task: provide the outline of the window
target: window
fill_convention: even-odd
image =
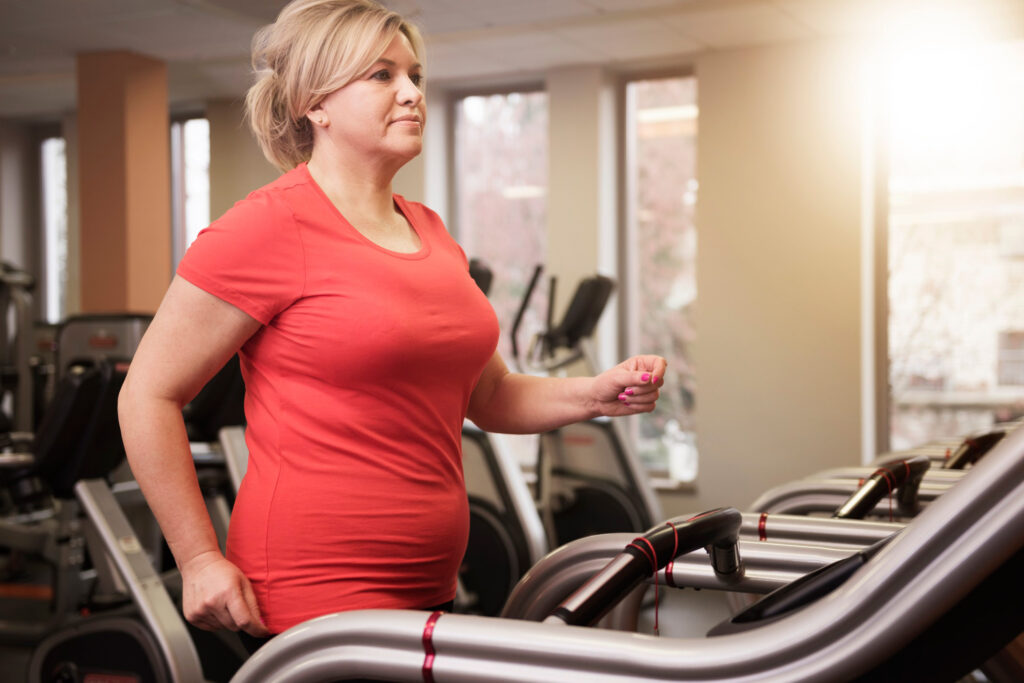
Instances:
[[[65,140],[61,137],[47,137],[40,146],[41,161],[42,191],[43,253],[44,271],[42,313],[46,321],[55,323],[63,319],[67,313],[68,236],[67,231],[68,218],[67,203],[67,174]]]
[[[942,437],[959,436],[1019,415],[1024,407],[1024,341],[1019,330],[1024,329],[1024,45],[1007,45],[923,54],[897,61],[891,71],[889,139],[889,356],[891,396],[891,448],[907,448]]]
[[[210,154],[209,121],[204,118],[193,118],[171,123],[171,159],[173,262],[174,268],[200,230],[207,226],[210,221],[209,168]]]
[[[489,297],[498,317],[502,332],[498,348],[504,357],[513,362],[510,338],[511,327],[535,266],[544,263],[546,256],[546,210],[548,159],[548,100],[545,92],[513,92],[504,94],[466,96],[456,100],[454,110],[454,231],[467,257],[480,259],[494,272]],[[543,307],[534,307],[533,317],[525,319],[519,334],[519,344],[525,348],[531,337],[543,327]],[[545,301],[546,293],[538,289],[533,296],[534,303]]]
[[[999,337],[998,360],[998,384],[1002,386],[1024,386],[1024,332],[1018,331],[1011,332],[1000,332]]]
[[[661,354],[669,360],[669,376],[656,412],[642,416],[634,425],[638,452],[649,467],[666,471],[676,481],[692,481],[698,472],[693,416],[696,389],[691,349],[696,334],[693,320],[696,297],[696,267],[697,237],[695,218],[698,185],[696,180],[697,84],[695,76],[630,81],[625,90],[626,193],[625,268],[626,355],[643,352]]]

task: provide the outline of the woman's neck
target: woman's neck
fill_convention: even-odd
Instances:
[[[385,248],[398,252],[411,253],[420,249],[422,244],[418,235],[395,205],[392,190],[393,171],[368,172],[367,165],[352,163],[325,163],[326,155],[318,156],[315,151],[306,167],[313,179],[350,225],[368,239]]]
[[[359,216],[379,221],[383,221],[394,214],[392,183],[393,173],[383,172],[373,172],[364,165],[334,162],[314,153],[307,165],[308,170],[315,181],[343,215]]]

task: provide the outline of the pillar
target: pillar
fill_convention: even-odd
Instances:
[[[154,312],[171,279],[171,222],[169,124],[166,64],[128,51],[86,53],[77,56],[79,189],[80,203],[80,273],[81,308],[83,312]]]

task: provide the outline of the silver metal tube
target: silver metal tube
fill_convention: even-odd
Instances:
[[[203,681],[202,670],[197,652],[184,623],[158,575],[149,561],[143,548],[106,482],[97,479],[79,481],[75,486],[76,495],[104,545],[105,550],[116,566],[144,620],[151,630],[165,658],[173,681]]]
[[[853,678],[884,662],[969,592],[985,576],[1024,546],[1024,433],[1010,435],[973,467],[961,483],[926,508],[891,542],[831,594],[782,619],[742,633],[710,638],[664,638],[566,626],[557,628],[528,621],[447,615],[438,619],[429,642],[436,654],[429,670],[438,683],[461,681],[828,681]],[[382,676],[390,680],[413,681],[423,680],[425,614],[410,612],[353,612],[310,621],[271,641],[239,671],[236,681],[321,681],[348,675]],[[365,649],[372,648],[376,661],[366,664]]]
[[[748,507],[750,511],[776,513],[832,512],[845,502],[857,489],[857,481],[848,479],[809,479],[791,482],[772,488],[761,495]],[[951,489],[951,484],[928,483],[920,486],[918,497],[922,504],[928,504]],[[883,499],[871,514],[888,514],[888,501]],[[893,505],[895,510],[896,503],[894,498]]]

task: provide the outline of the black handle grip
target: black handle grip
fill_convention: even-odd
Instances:
[[[742,516],[735,508],[719,508],[678,523],[672,521],[656,527],[633,541],[618,555],[553,611],[549,618],[554,617],[570,625],[593,625],[646,578],[661,569],[678,556],[707,546],[714,570],[720,574],[730,574],[739,571],[741,565],[737,545]]]
[[[1005,437],[1007,432],[1003,430],[994,430],[989,432],[973,435],[966,438],[960,445],[947,459],[944,464],[944,469],[963,469],[974,463]]]
[[[869,512],[887,495],[899,489],[901,493],[899,498],[901,510],[909,512],[916,509],[917,492],[921,479],[930,466],[930,459],[926,456],[917,456],[912,458],[889,463],[875,471],[867,481],[833,514],[833,518],[861,519]]]

